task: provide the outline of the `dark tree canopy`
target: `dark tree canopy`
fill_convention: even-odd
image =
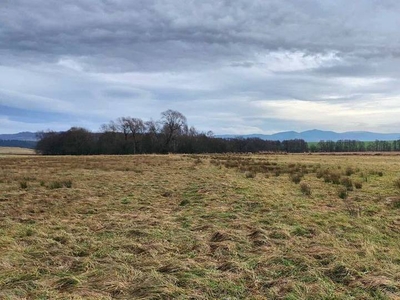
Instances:
[[[83,128],[74,127],[64,132],[38,132],[39,140],[36,145],[37,153],[52,155],[77,155],[100,154],[141,154],[164,153],[223,153],[227,152],[240,153],[273,152],[298,153],[311,152],[329,152],[400,151],[400,140],[391,142],[386,141],[363,142],[354,140],[322,141],[310,145],[302,139],[286,140],[282,141],[264,140],[257,138],[236,138],[228,139],[218,138],[210,131],[205,133],[197,131],[193,126],[189,127],[186,118],[182,113],[172,110],[168,110],[161,113],[161,118],[158,122],[153,120],[145,121],[139,118],[127,117],[119,118],[101,126],[101,132],[93,133]]]
[[[193,127],[188,126],[186,117],[182,113],[172,110],[168,110],[161,113],[161,121],[144,121],[138,118],[122,117],[101,126],[101,133],[92,133],[82,128],[72,128],[65,132],[51,132],[41,133],[36,149],[40,153],[44,154],[73,155],[96,154],[114,154],[172,153],[212,153],[235,152],[259,152],[263,151],[276,152],[280,151],[295,152],[308,152],[308,144],[301,140],[278,142],[280,141],[267,141],[256,138],[246,139],[239,138],[229,139],[216,138],[210,130],[206,133],[199,132]]]

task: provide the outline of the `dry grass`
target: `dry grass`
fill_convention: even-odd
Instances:
[[[35,151],[32,149],[23,148],[15,147],[0,147],[0,155],[31,155],[35,154]]]
[[[399,175],[400,156],[328,156],[324,155],[238,156],[231,155],[205,156],[114,156],[80,157],[0,156],[0,299],[400,299],[400,223],[399,190],[393,183]],[[362,188],[349,191],[345,201],[337,196],[338,185],[326,181],[316,173],[324,174],[325,170],[363,183]],[[299,174],[313,192],[305,196],[299,186],[290,179],[293,174]],[[250,171],[257,176],[243,176]]]

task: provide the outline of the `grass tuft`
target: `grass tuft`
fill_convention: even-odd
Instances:
[[[348,195],[348,189],[345,187],[339,187],[337,191],[337,196],[338,194],[339,198],[344,199],[346,199]]]
[[[400,178],[398,178],[394,180],[394,185],[395,187],[400,189]]]
[[[22,181],[18,184],[20,184],[20,188],[23,189],[27,189],[28,188],[28,184],[27,181]]]
[[[57,281],[56,284],[55,288],[61,291],[66,292],[64,291],[69,291],[74,288],[80,284],[80,282],[77,278],[73,277],[64,277],[66,278],[62,278]]]
[[[304,182],[300,184],[300,186],[301,192],[305,195],[310,196],[311,194],[311,186],[307,183]]]

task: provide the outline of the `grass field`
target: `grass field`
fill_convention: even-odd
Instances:
[[[249,156],[244,155],[170,156],[108,156],[84,157],[0,156],[0,299],[400,299],[400,175],[400,156],[257,155]]]
[[[35,154],[35,151],[32,149],[23,148],[15,147],[0,147],[0,155],[31,155]]]

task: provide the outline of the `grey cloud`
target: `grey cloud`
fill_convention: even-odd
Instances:
[[[250,1],[241,0],[233,1],[211,0],[198,2],[165,0],[127,1],[91,1],[87,0],[73,1],[38,0],[33,2],[26,0],[7,1],[0,13],[0,47],[6,55],[1,59],[2,63],[15,63],[12,57],[31,59],[33,53],[42,59],[55,60],[64,55],[71,56],[86,63],[88,68],[96,70],[133,71],[194,69],[229,64],[233,61],[239,65],[256,62],[255,54],[283,49],[291,51],[300,50],[310,53],[321,53],[335,50],[345,56],[350,55],[369,57],[374,55],[387,56],[398,51],[400,33],[395,28],[400,28],[400,21],[393,12],[400,9],[400,3],[389,1],[380,2],[362,1],[351,2],[345,1]]]
[[[390,119],[387,123],[394,123],[393,106],[400,93],[399,77],[400,73],[400,2],[392,0],[376,1],[318,0],[254,0],[214,0],[192,1],[166,0],[35,0],[4,0],[0,11],[0,105],[50,113],[62,112],[79,121],[79,125],[100,123],[125,114],[144,118],[157,117],[160,111],[170,108],[181,110],[198,128],[237,132],[252,130],[256,132],[314,128],[320,126],[332,126],[343,117],[335,115],[324,123],[306,115],[301,120],[291,105],[298,105],[302,112],[323,110],[339,108],[357,113],[358,108],[376,102],[376,116],[386,109]],[[349,126],[372,122],[372,118],[359,116]],[[385,128],[381,116],[375,122],[377,128]],[[277,116],[271,116],[268,111],[276,111]],[[296,121],[288,122],[295,114]],[[9,120],[3,124],[16,124]],[[276,109],[277,102],[283,105]]]
[[[151,97],[150,93],[149,93],[145,91],[131,88],[123,87],[108,87],[102,91],[103,96],[105,97],[119,99],[136,99],[142,97],[147,97],[145,98]]]

